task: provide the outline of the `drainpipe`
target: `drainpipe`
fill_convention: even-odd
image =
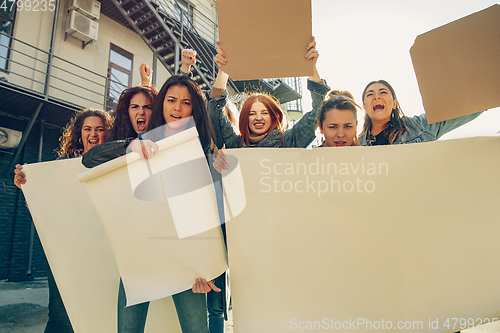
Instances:
[[[156,50],[153,55],[152,70],[153,71],[152,76],[152,85],[156,86],[157,69],[158,53]]]
[[[174,74],[178,74],[179,72],[179,66],[180,50],[180,46],[178,41],[176,41],[175,50],[175,60],[174,65],[175,63],[174,70]]]
[[[54,48],[55,40],[57,29],[57,22],[59,13],[60,1],[61,0],[56,0],[56,8],[55,8],[51,39],[49,52],[49,56],[47,64],[47,69],[46,74],[45,85],[44,90],[45,100],[48,100],[48,91],[50,80],[51,71],[52,63],[54,52]]]
[[[26,274],[29,278],[31,275],[31,269],[32,265],[33,251],[34,239],[35,229],[33,221],[31,223],[30,235],[29,237],[28,256],[28,260]],[[38,159],[39,164],[42,160],[43,142],[44,134],[44,130],[45,120],[43,119],[41,121],[39,146]]]
[[[217,38],[217,27],[218,23],[217,2],[215,1],[216,10],[215,11],[214,31],[214,38],[213,45],[216,46]],[[213,83],[215,83],[216,72],[216,68],[215,61],[212,61],[212,77],[214,78]]]

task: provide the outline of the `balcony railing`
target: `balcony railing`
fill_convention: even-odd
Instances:
[[[110,81],[116,84],[120,83],[65,59],[55,54],[49,69],[49,52],[1,32],[0,33],[12,40],[11,47],[1,46],[9,49],[9,58],[0,57],[8,62],[8,70],[0,72],[0,76],[4,76],[8,83],[30,90],[43,96],[75,105],[78,108],[89,107],[99,109],[105,109],[108,92],[107,91]]]

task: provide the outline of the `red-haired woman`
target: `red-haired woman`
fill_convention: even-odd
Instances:
[[[316,69],[316,63],[319,56],[313,36],[312,41],[307,47],[306,59],[313,61],[314,73],[308,80],[308,88],[311,92],[313,103],[313,111],[305,114],[291,129],[286,130],[286,117],[277,100],[269,95],[260,93],[253,93],[246,99],[241,108],[239,119],[240,136],[235,133],[228,118],[224,115],[222,103],[215,100],[209,102],[209,112],[216,136],[218,148],[225,144],[225,148],[252,147],[307,147],[315,137],[315,131],[318,125],[317,112],[329,88],[320,77]],[[227,62],[224,52],[218,47],[215,60],[221,71]],[[216,81],[214,87],[218,86]]]

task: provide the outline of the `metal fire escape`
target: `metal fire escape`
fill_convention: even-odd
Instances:
[[[194,66],[193,78],[203,90],[210,88],[217,72],[217,68],[213,62],[213,58],[216,53],[216,46],[201,36],[194,25],[192,19],[192,13],[187,12],[175,2],[170,0],[155,1],[147,0],[111,0],[133,29],[137,32],[159,60],[171,74],[175,74],[179,67],[180,51],[185,48],[191,48],[197,51],[197,62]],[[217,31],[214,23],[212,36],[215,41]]]
[[[112,6],[103,2],[102,9],[104,14],[114,16],[111,12],[117,9],[126,21],[129,28],[137,32],[159,60],[171,74],[175,74],[180,66],[179,62],[181,49],[190,48],[197,50],[197,64],[193,66],[193,79],[199,84],[202,89],[209,89],[212,85],[218,70],[213,60],[216,53],[216,47],[215,43],[218,38],[217,23],[205,16],[183,0],[111,0]],[[283,103],[287,103],[286,109],[300,113],[299,118],[302,114],[300,83],[300,78],[290,78],[286,79],[236,81],[228,80],[228,86],[230,94],[247,91],[262,91],[275,95]],[[114,7],[112,11],[109,6]],[[185,2],[185,6],[180,4]],[[115,19],[124,19],[115,17]]]

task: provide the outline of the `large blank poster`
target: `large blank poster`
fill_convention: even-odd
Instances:
[[[120,277],[108,242],[84,184],[79,183],[77,175],[86,170],[81,163],[81,158],[25,165],[23,169],[26,175],[27,182],[22,188],[43,247],[75,333],[111,333],[117,331],[117,302],[119,281]],[[146,333],[164,332],[180,332],[180,327],[171,297],[151,303],[147,320]]]
[[[201,147],[195,127],[157,142],[160,151],[148,160],[140,159],[136,153],[131,153],[93,168],[77,176],[84,182],[110,244],[127,296],[127,304],[131,305],[162,298],[190,289],[199,277],[211,280],[227,270],[226,250],[221,231],[215,192],[205,156]]]
[[[220,46],[225,53],[228,61],[223,69],[234,80],[310,76],[313,72],[312,62],[305,59],[307,45],[311,42],[312,28],[311,0],[218,0],[217,6]]]
[[[500,137],[488,137],[405,145],[369,147],[298,149],[236,149],[225,152],[230,162],[232,155],[237,158],[243,177],[247,205],[243,211],[227,223],[229,260],[231,264],[231,281],[235,332],[283,332],[332,330],[430,332],[460,331],[459,323],[451,318],[480,318],[500,309],[500,245],[500,211],[498,207],[500,196]],[[231,177],[224,177],[225,188],[232,186]]]

